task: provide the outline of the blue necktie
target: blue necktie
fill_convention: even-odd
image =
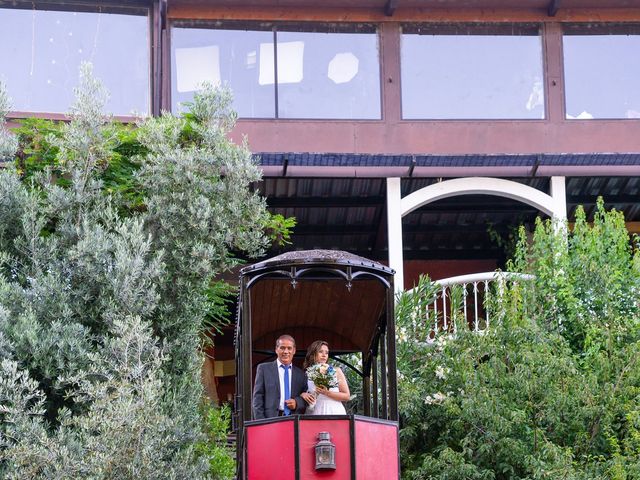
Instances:
[[[289,365],[281,365],[282,368],[284,368],[284,401],[290,398],[289,372]],[[290,415],[290,411],[285,402],[283,410],[285,416]]]

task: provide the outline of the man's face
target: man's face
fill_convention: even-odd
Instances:
[[[294,344],[291,340],[285,339],[281,339],[277,344],[276,348],[276,352],[279,360],[282,364],[287,365],[291,364],[294,355],[296,350]]]

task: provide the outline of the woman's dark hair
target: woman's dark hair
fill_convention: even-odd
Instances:
[[[329,347],[328,342],[321,340],[317,340],[312,343],[307,349],[307,351],[303,365],[303,368],[306,369],[312,365],[316,363],[315,358],[317,354],[323,345]]]

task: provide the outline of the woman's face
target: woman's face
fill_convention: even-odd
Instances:
[[[329,350],[327,345],[322,345],[315,355],[315,362],[318,363],[327,363],[329,355]]]

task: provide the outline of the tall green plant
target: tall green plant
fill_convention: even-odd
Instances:
[[[640,330],[638,254],[633,252],[621,213],[606,210],[599,200],[593,224],[587,222],[583,211],[579,209],[573,233],[552,222],[538,221],[532,242],[527,242],[523,232],[510,269],[535,275],[533,280],[503,284],[501,292],[496,291],[488,305],[492,320],[489,329],[480,335],[461,328],[454,335],[440,334],[432,345],[422,345],[420,353],[400,339],[399,351],[402,457],[404,477],[415,479],[640,479]],[[408,339],[418,334],[415,318],[400,308],[397,323]]]
[[[198,451],[208,459],[209,465],[209,472],[213,480],[229,480],[235,477],[236,467],[233,448],[228,444],[228,437],[231,427],[231,409],[227,404],[219,408],[205,405],[203,415],[205,419],[205,429],[206,437],[196,447]]]
[[[45,157],[47,165],[24,172],[10,167],[0,171],[0,444],[0,475],[4,478],[97,478],[112,479],[204,478],[210,475],[207,452],[195,447],[205,439],[200,412],[202,386],[200,381],[202,325],[217,321],[211,310],[220,308],[213,286],[217,275],[237,264],[234,252],[258,256],[268,242],[262,232],[267,214],[263,200],[249,189],[260,173],[245,145],[232,144],[227,135],[235,120],[228,93],[207,87],[195,97],[190,117],[179,119],[169,116],[143,120],[135,131],[137,147],[130,183],[139,196],[135,205],[128,196],[107,186],[121,157],[123,130],[101,113],[108,95],[86,65],[82,70],[70,121],[44,137],[48,155],[21,145],[21,151],[34,162]],[[18,146],[0,115],[0,150],[10,159]]]

